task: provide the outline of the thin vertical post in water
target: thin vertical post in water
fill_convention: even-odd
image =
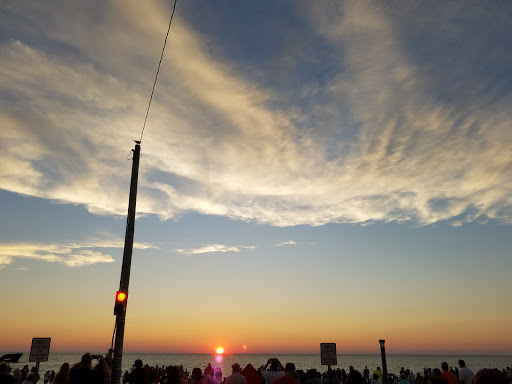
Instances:
[[[140,141],[136,141],[135,149],[133,151],[133,159],[131,180],[128,211],[125,240],[122,266],[119,290],[128,293],[130,274],[133,246],[134,236],[134,230],[136,206],[137,188],[140,151]],[[114,348],[114,353],[111,382],[113,384],[121,384],[121,370],[123,347],[125,324],[125,314],[122,315],[116,315],[116,328]]]

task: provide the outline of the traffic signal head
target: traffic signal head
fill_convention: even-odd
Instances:
[[[127,298],[127,292],[123,291],[117,291],[115,297],[114,315],[119,316],[125,316],[126,312]]]

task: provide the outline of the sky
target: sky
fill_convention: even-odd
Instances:
[[[54,0],[50,2],[6,0],[0,6],[0,289],[3,294],[0,351],[29,351],[32,337],[52,337],[52,351],[106,351],[110,346],[115,319],[113,315],[114,295],[119,287],[134,142],[142,137],[135,230],[124,345],[129,352],[212,352],[221,345],[227,353],[318,353],[321,342],[335,342],[339,353],[379,353],[379,339],[385,339],[387,353],[443,353],[512,354],[510,290],[512,258],[512,3],[504,2],[395,1],[234,1],[178,0],[144,133],[142,129],[174,1],[101,0]]]

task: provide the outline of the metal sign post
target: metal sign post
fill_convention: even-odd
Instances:
[[[44,362],[48,361],[49,352],[50,348],[51,338],[33,338],[29,358],[29,362],[36,362],[36,369],[34,377],[34,383],[36,383],[38,379],[39,375],[39,368],[40,362]]]
[[[330,384],[332,384],[331,378],[332,376],[331,365],[337,365],[336,343],[320,343],[321,353],[321,365],[328,365],[328,380]]]

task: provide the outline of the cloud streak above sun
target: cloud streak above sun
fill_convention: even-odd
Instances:
[[[211,253],[224,253],[233,252],[237,253],[244,249],[252,250],[256,247],[252,246],[228,246],[220,244],[209,244],[203,246],[199,248],[185,249],[176,249],[175,252],[188,255],[198,254]]]
[[[10,243],[0,243],[0,269],[4,268],[16,259],[29,259],[53,263],[58,263],[63,264],[69,267],[80,267],[100,263],[110,263],[115,261],[111,255],[102,250],[106,248],[123,248],[124,242],[120,240],[96,240],[98,239],[79,243],[67,243],[51,244],[22,242]],[[158,248],[150,244],[137,242],[133,245],[135,249],[141,249]]]
[[[280,247],[288,245],[296,245],[296,242],[292,240],[288,241],[283,241],[277,244],[275,244],[276,247]]]
[[[475,28],[456,19],[481,10],[452,5],[429,13],[415,8],[375,7],[366,2],[348,1],[337,5],[339,11],[304,2],[296,3],[308,22],[307,31],[326,47],[318,59],[307,45],[286,57],[268,57],[259,69],[249,70],[244,62],[222,55],[223,48],[215,36],[204,36],[178,14],[172,28],[143,142],[137,212],[174,220],[190,211],[279,226],[314,225],[342,222],[407,221],[424,225],[446,220],[455,225],[490,218],[512,224],[512,95],[492,73],[500,73],[512,63],[511,50],[501,49],[492,26],[482,26],[478,41],[459,41],[458,36]],[[168,18],[168,4],[129,2],[96,5],[103,15],[85,34],[80,23],[60,22],[58,10],[32,4],[2,12],[4,18],[14,11],[20,20],[14,35],[0,41],[0,123],[2,127],[0,187],[9,191],[85,206],[93,213],[125,215],[131,165],[125,159],[133,139],[138,139]],[[430,25],[440,15],[456,26],[449,36],[457,47],[454,57]],[[284,77],[299,85],[298,89],[277,87]],[[319,74],[299,77],[306,63]],[[36,30],[44,44],[36,44],[28,36]],[[472,44],[479,44],[483,57],[474,57]],[[437,58],[427,53],[446,49],[446,56]],[[477,73],[483,61],[493,71]],[[92,18],[91,7],[83,10],[81,18]],[[289,28],[299,41],[302,32]],[[99,253],[98,260],[105,261],[109,258]],[[71,4],[62,2],[63,13]],[[414,21],[415,33],[409,33]]]

